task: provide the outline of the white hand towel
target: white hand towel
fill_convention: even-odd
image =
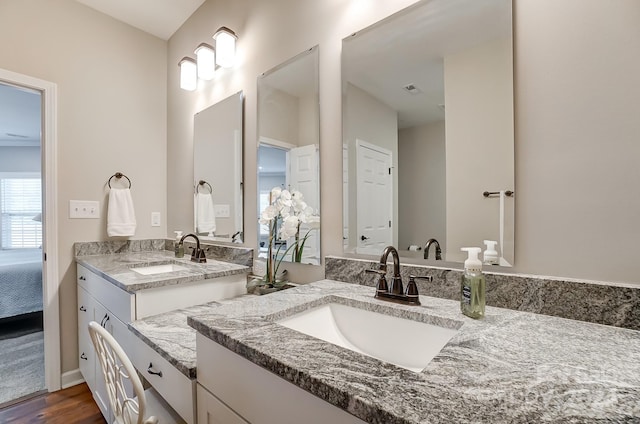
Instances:
[[[109,237],[120,236],[132,236],[135,234],[136,222],[134,207],[130,189],[116,188],[112,188],[109,193],[108,209],[107,216],[107,233]]]
[[[198,233],[213,233],[216,229],[216,220],[212,194],[208,193],[196,193],[196,229]]]

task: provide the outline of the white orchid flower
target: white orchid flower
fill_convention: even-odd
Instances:
[[[275,206],[273,205],[268,205],[263,211],[261,215],[260,222],[261,224],[265,225],[269,223],[271,221],[277,216],[279,212]]]
[[[272,188],[271,193],[272,198],[274,199],[278,198],[281,194],[282,190],[281,187],[277,186]]]
[[[291,215],[283,220],[283,224],[280,228],[279,236],[283,241],[296,235],[298,228],[299,221],[298,217]]]

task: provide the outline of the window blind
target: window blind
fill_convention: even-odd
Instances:
[[[33,220],[42,210],[41,180],[37,178],[22,178],[2,177],[0,181],[0,213],[1,217],[0,236],[0,248],[5,249],[28,248],[36,248],[42,246],[42,223]]]

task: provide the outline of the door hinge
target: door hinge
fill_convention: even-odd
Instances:
[[[47,254],[45,253],[43,253],[43,261],[47,261]]]
[[[391,175],[391,168],[388,168],[388,174]]]
[[[389,220],[389,228],[391,228],[391,220]]]

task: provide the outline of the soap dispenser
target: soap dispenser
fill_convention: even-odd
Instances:
[[[482,250],[477,247],[463,248],[460,250],[468,252],[468,258],[464,263],[464,273],[461,280],[461,312],[465,315],[475,319],[484,317],[485,309],[485,278],[482,272],[482,262],[478,259],[478,255]]]
[[[174,249],[175,257],[178,258],[183,258],[184,256],[184,245],[179,243],[182,237],[182,231],[174,231],[175,235]]]
[[[496,250],[497,241],[485,240],[483,241],[486,246],[486,250],[484,251],[483,260],[484,264],[489,265],[498,265],[499,263],[498,253]]]

